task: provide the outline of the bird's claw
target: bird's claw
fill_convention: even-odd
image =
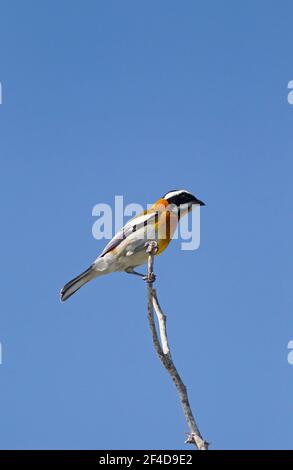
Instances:
[[[145,275],[143,278],[143,280],[149,283],[151,283],[155,282],[156,278],[156,275],[153,273],[152,273]]]

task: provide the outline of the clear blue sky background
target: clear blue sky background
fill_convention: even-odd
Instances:
[[[293,419],[293,367],[287,362],[287,342],[293,338],[292,317],[292,153],[293,107],[287,102],[287,83],[293,79],[292,1],[146,1],[1,1],[0,58],[0,77],[3,87],[3,103],[0,107],[1,203],[1,303],[0,338],[3,348],[3,363],[0,367],[0,448],[190,449],[183,444],[187,429],[174,387],[154,353],[146,316],[146,288],[141,280],[123,273],[97,279],[64,304],[59,303],[58,292],[64,283],[88,266],[105,244],[92,238],[92,207],[99,202],[113,203],[115,195],[123,194],[126,202],[150,203],[172,188],[188,188],[207,203],[201,214],[201,247],[195,252],[181,251],[178,240],[156,262],[160,300],[168,316],[169,334],[175,361],[186,383],[200,429],[213,448],[292,448]]]

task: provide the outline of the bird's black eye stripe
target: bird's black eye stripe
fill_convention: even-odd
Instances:
[[[137,227],[135,224],[132,228],[132,230],[134,233],[137,229]]]

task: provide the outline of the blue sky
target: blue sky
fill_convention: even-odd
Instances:
[[[1,2],[0,57],[0,78],[3,88],[3,102],[0,108],[1,203],[2,237],[1,249],[2,281],[0,332],[4,360],[0,368],[0,447],[6,449],[190,449],[183,444],[187,429],[173,385],[154,353],[147,322],[145,286],[141,280],[123,273],[103,277],[86,286],[65,304],[59,303],[58,292],[62,285],[89,265],[105,244],[92,238],[92,207],[99,202],[114,203],[114,195],[123,195],[126,203],[137,202],[145,206],[173,188],[187,188],[207,203],[201,212],[201,244],[198,251],[182,251],[178,240],[156,261],[157,287],[161,303],[168,316],[169,335],[175,361],[188,388],[196,419],[205,438],[217,449],[292,448],[293,406],[293,367],[287,363],[287,343],[293,338],[292,317],[292,142],[293,108],[287,102],[287,83],[293,79],[292,44],[292,2],[256,1],[237,2],[195,1],[44,1],[25,1]]]

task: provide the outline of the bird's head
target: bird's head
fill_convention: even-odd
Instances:
[[[198,199],[191,193],[185,190],[180,189],[182,190],[174,190],[170,191],[163,196],[163,199],[167,201],[169,205],[174,205],[178,208],[181,206],[186,207],[188,212],[194,207],[192,206],[202,206],[206,205],[202,201]]]

